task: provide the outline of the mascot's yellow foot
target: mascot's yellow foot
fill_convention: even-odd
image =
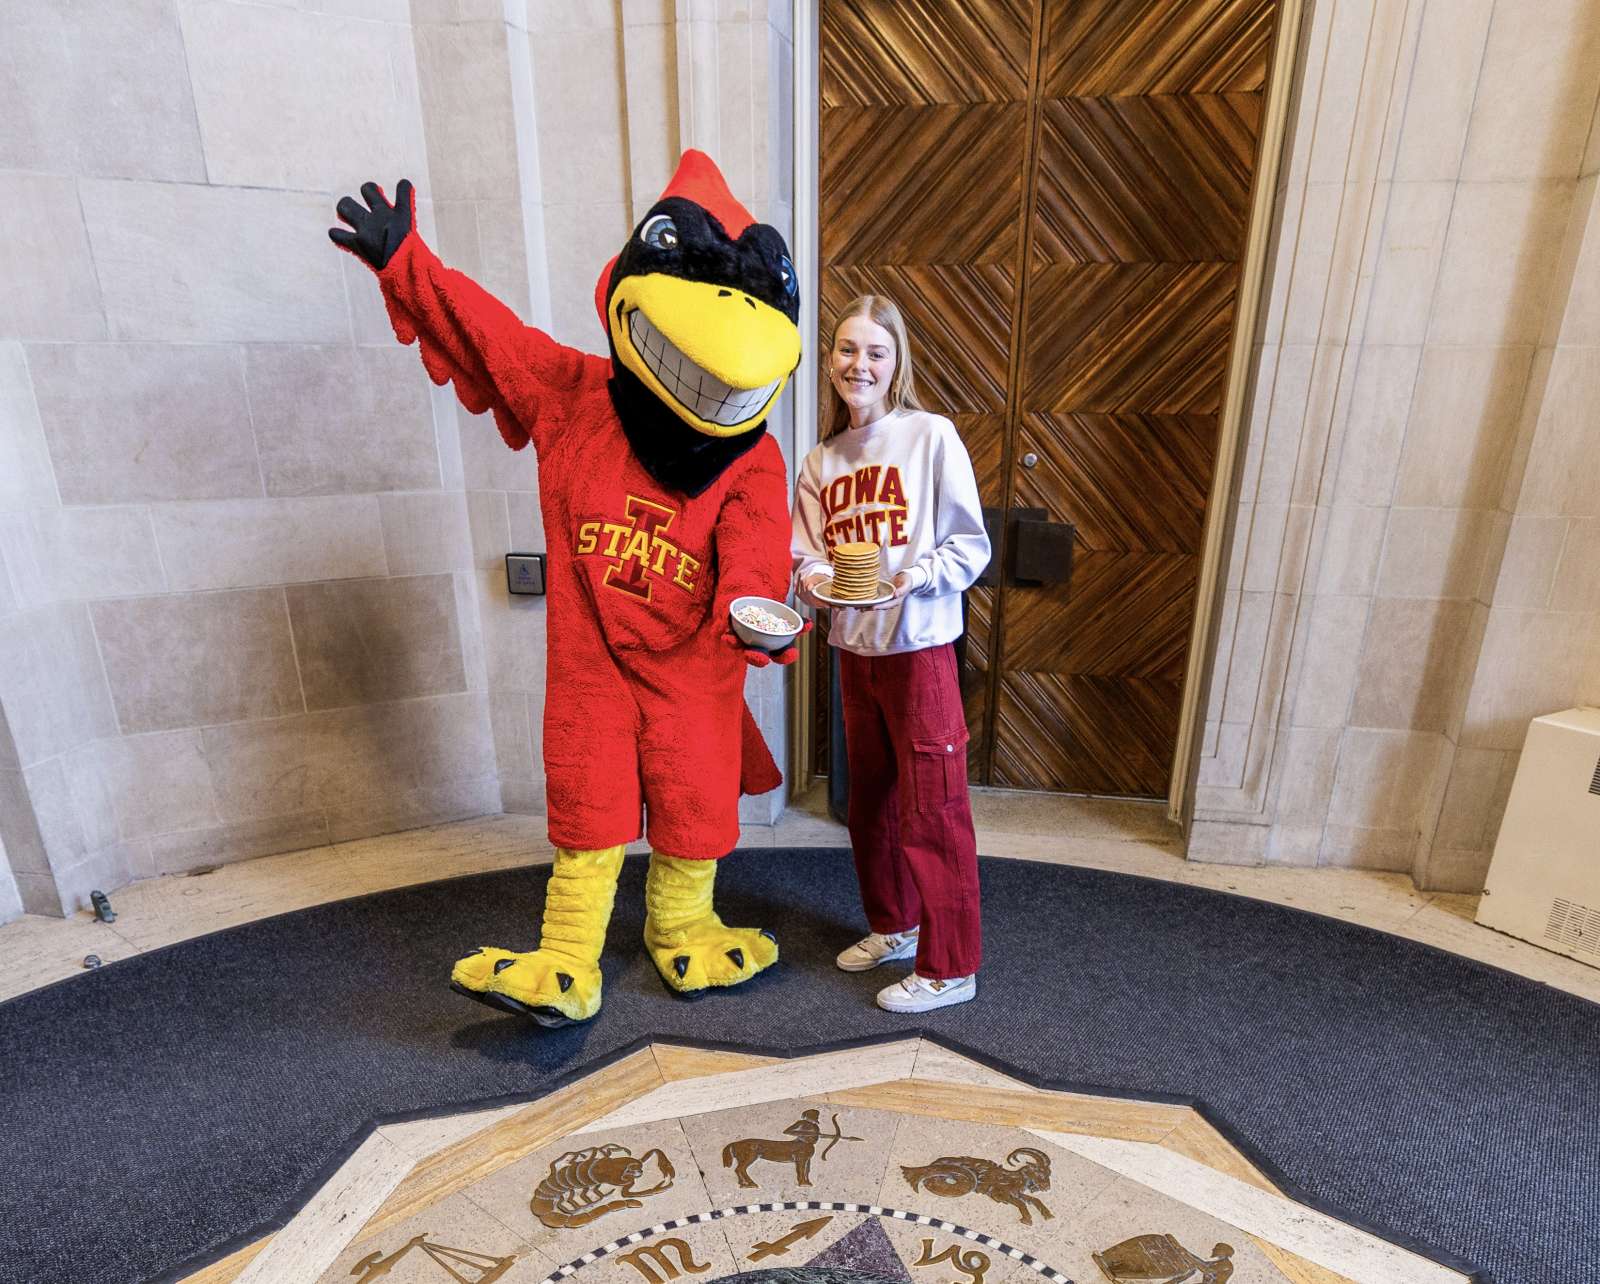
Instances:
[[[726,927],[711,907],[716,860],[685,860],[653,852],[647,878],[645,942],[655,966],[669,988],[683,994],[739,984],[775,963],[779,954],[776,937],[765,929]]]
[[[546,898],[539,949],[521,954],[496,947],[482,947],[458,961],[452,970],[451,987],[465,996],[498,1009],[529,1017],[548,1028],[591,1019],[601,1009],[602,979],[598,964],[615,898],[615,890],[625,848],[620,846],[584,852],[558,848]]]
[[[497,947],[482,947],[455,963],[451,977],[452,989],[487,1005],[530,1017],[547,1028],[591,1019],[601,1007],[602,985],[599,968],[544,949],[519,954]]]
[[[708,921],[691,929],[662,934],[655,940],[647,927],[646,943],[652,959],[664,982],[676,992],[687,994],[710,988],[736,985],[759,973],[778,959],[777,939],[764,929],[728,928],[713,914]]]

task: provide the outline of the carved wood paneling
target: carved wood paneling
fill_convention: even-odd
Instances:
[[[957,648],[962,699],[969,734],[968,759],[969,779],[978,783],[982,778],[979,773],[987,771],[987,745],[985,737],[989,704],[988,674],[992,635],[993,590],[982,586],[971,589],[965,596],[966,610],[966,629],[963,642]]]
[[[1007,419],[1001,414],[976,414],[956,413],[949,415],[971,458],[982,503],[987,507],[998,507],[1003,501],[1001,469],[1003,441]]]
[[[1197,568],[1196,557],[1170,554],[1080,553],[1071,585],[1012,591],[1007,594],[992,784],[1153,797],[1165,794],[1176,732]]]
[[[997,703],[1000,722],[1014,731],[996,742],[991,783],[1011,787],[1145,797],[1161,796],[1170,775],[1181,687],[1180,683],[1155,680],[1107,680],[1094,677],[1007,672],[1002,679]]]
[[[966,649],[968,665],[976,671],[986,673],[989,665],[994,595],[992,588],[977,585],[967,593],[967,630],[968,644]]]
[[[1013,360],[1011,345],[1020,259],[1036,0],[825,0],[821,13],[821,140],[819,209],[823,257],[817,350],[826,353],[838,314],[859,294],[883,294],[895,301],[907,322],[920,401],[952,419],[968,448],[985,505],[1004,504],[1003,452]],[[981,589],[972,594],[962,689],[973,737],[973,779],[983,780],[992,596]],[[824,371],[821,406],[832,405]]]
[[[1045,102],[1042,108],[1039,173],[1033,248],[1034,262],[1194,262],[1237,259],[1243,243],[1260,109],[1259,95],[1083,98]]]
[[[1011,316],[1015,288],[1010,267],[993,264],[910,268],[880,267],[825,268],[822,278],[820,351],[826,351],[837,315],[852,298],[865,293],[885,293],[897,303],[906,321],[915,359],[916,382],[925,404],[941,413],[999,413],[1005,410]]]
[[[831,152],[821,171],[820,212],[824,261],[830,265],[999,264],[1014,270],[1020,229],[1022,142],[1027,123],[1026,105],[1015,103],[907,108],[840,108],[825,113],[824,122]]]
[[[1222,403],[1238,273],[1236,263],[1213,262],[1197,264],[1111,264],[1053,265],[1038,270],[1030,282],[1025,331],[1024,411],[1219,413]]]
[[[1030,45],[1037,8],[1028,0],[826,0],[823,7],[822,304],[817,322],[825,346],[839,308],[857,293],[883,293],[898,301],[909,324],[923,401],[953,419],[969,448],[985,505],[1042,508],[1078,530],[1072,583],[971,591],[962,693],[974,735],[973,780],[1014,786],[1156,797],[1167,790],[1227,365],[1278,0],[1045,0],[1036,61]]]
[[[821,9],[821,101],[824,109],[847,105],[887,106],[913,104],[1019,101],[1026,97],[1034,4],[1029,0],[828,0]]]
[[[1042,414],[1025,416],[1018,432],[1017,450],[1037,455],[1038,464],[1017,474],[1014,502],[1017,506],[1046,508],[1052,520],[1074,524],[1078,549],[1085,551],[1199,552],[1201,544],[1205,509],[1212,473],[1217,424],[1216,416]]]
[[[1071,674],[1090,674],[1111,680],[1119,677],[1182,679],[1197,570],[1197,557],[1181,554],[1115,553],[1081,552],[1075,557],[1072,584],[1014,590],[1006,595],[1001,668]]]
[[[1259,92],[1264,88],[1272,45],[1277,0],[1075,0],[1047,5],[1042,93],[1049,98],[1131,95]]]
[[[1044,508],[1078,528],[1072,584],[1008,588],[1000,604],[1001,674],[992,780],[1022,786],[1160,796],[1168,787],[1202,537],[1233,327],[1240,258],[1248,216],[1276,0],[1079,0],[1046,8],[1039,137],[1015,458],[1031,451],[1037,466],[1013,473],[1013,505]]]
[[[831,669],[831,647],[828,642],[830,614],[824,610],[815,613],[814,644],[814,662],[810,668],[811,725],[811,769],[814,775],[825,776],[830,774],[832,764],[830,719],[832,710]]]

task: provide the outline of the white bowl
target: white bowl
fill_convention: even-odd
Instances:
[[[771,652],[781,651],[791,644],[799,634],[803,625],[802,616],[782,602],[758,596],[743,596],[734,599],[730,605],[730,621],[736,635],[747,645]],[[738,611],[749,605],[758,606],[773,615],[791,623],[792,627],[786,632],[779,634],[762,632],[753,628],[738,618]]]

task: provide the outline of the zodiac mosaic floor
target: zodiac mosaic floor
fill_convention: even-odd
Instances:
[[[237,1279],[400,1284],[670,1284],[737,1279],[743,1284],[1439,1284],[1467,1277],[1285,1199],[1196,1113],[1186,1107],[1037,1091],[924,1040],[916,1039],[786,1062],[656,1044],[537,1103],[380,1129],[279,1234],[189,1278],[197,1284]]]

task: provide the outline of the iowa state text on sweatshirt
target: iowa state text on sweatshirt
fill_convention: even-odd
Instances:
[[[804,460],[797,485],[791,546],[797,579],[828,562],[828,550],[838,543],[873,541],[882,547],[882,577],[889,581],[901,570],[912,573],[912,590],[901,602],[879,609],[834,609],[829,636],[832,644],[862,655],[881,655],[920,649],[953,641],[962,631],[961,593],[973,583],[992,555],[970,458],[951,421],[921,410],[894,411],[862,427],[846,429],[813,449]]]

